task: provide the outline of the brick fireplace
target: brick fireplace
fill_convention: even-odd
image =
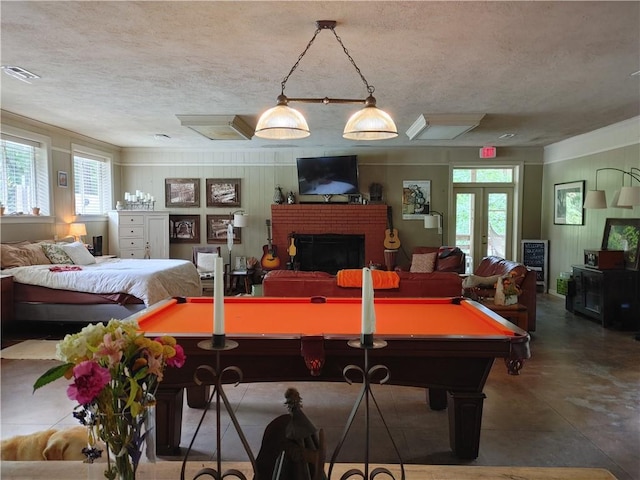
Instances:
[[[277,249],[277,253],[281,260],[281,268],[286,268],[286,262],[290,260],[287,252],[290,234],[333,234],[364,235],[365,239],[364,244],[365,250],[364,261],[367,266],[371,262],[384,265],[384,248],[383,243],[387,226],[387,205],[331,204],[302,204],[288,205],[271,205],[273,243]]]

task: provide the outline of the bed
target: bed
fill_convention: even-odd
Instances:
[[[58,245],[54,248],[45,242],[23,242],[18,245],[2,245],[2,274],[13,276],[14,288],[14,308],[16,321],[78,322],[91,323],[107,321],[112,318],[124,318],[165,298],[179,296],[201,296],[202,289],[199,275],[192,261],[176,259],[131,259],[88,257],[75,244]],[[56,256],[51,250],[70,252],[67,258]]]

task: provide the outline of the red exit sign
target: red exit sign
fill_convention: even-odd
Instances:
[[[486,146],[481,148],[479,154],[480,158],[484,159],[495,158],[497,154],[497,151],[495,146]]]

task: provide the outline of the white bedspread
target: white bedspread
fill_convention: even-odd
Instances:
[[[5,269],[1,273],[13,275],[15,282],[59,289],[101,294],[114,293],[127,293],[140,299],[148,306],[167,298],[177,296],[201,296],[201,287],[199,275],[194,264],[186,260],[170,259],[123,259],[113,258],[91,265],[81,266],[82,270],[57,272],[50,271],[52,264]]]

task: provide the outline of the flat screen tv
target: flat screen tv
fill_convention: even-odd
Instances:
[[[335,156],[317,157],[297,158],[297,166],[299,189],[299,195],[335,195],[358,194],[358,173],[357,156],[352,155],[350,156]]]

